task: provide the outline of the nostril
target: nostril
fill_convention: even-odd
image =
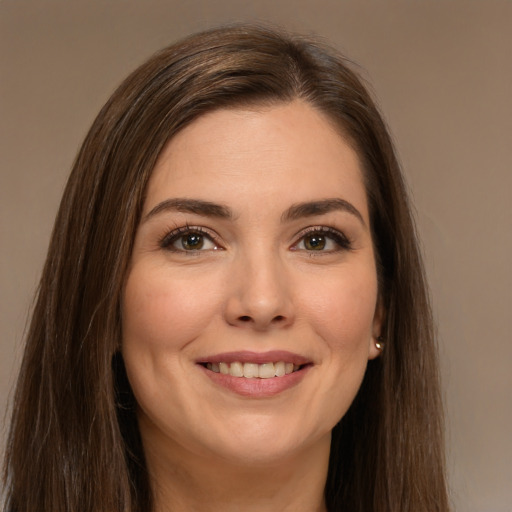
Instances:
[[[249,315],[241,315],[236,318],[235,323],[238,321],[239,325],[244,324],[254,324],[254,326],[268,326],[273,325],[278,326],[284,326],[287,322],[287,316],[283,315],[277,315],[273,317],[260,317]]]

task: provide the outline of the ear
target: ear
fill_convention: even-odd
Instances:
[[[379,296],[376,306],[375,311],[372,327],[372,335],[370,340],[368,360],[374,359],[379,356],[382,352],[383,342],[378,340],[383,334],[383,328],[385,321],[385,311],[381,297]]]

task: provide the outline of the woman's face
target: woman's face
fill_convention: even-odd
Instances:
[[[200,117],[173,138],[162,153],[151,177],[123,296],[123,353],[128,376],[139,406],[139,423],[144,444],[158,450],[247,462],[278,460],[319,444],[328,445],[331,429],[347,411],[359,388],[369,359],[378,355],[374,339],[380,334],[381,314],[378,305],[377,277],[365,189],[357,155],[323,115],[305,103],[297,101],[272,107],[219,110]]]

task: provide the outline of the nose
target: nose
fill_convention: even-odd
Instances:
[[[289,327],[293,322],[295,318],[290,282],[288,275],[278,257],[267,254],[263,257],[260,252],[260,257],[241,259],[234,270],[230,277],[230,292],[226,302],[225,316],[227,321],[230,325],[262,331],[274,328],[282,328]]]

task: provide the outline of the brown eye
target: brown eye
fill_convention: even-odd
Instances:
[[[331,253],[339,251],[350,250],[351,246],[351,243],[347,237],[341,232],[332,228],[323,226],[308,229],[300,238],[297,243],[293,245],[291,249],[305,251],[311,253]]]
[[[172,231],[163,238],[160,243],[161,248],[173,252],[189,252],[187,253],[195,252],[215,250],[220,248],[208,234],[202,232],[201,228],[181,228]]]
[[[326,238],[324,235],[317,233],[304,237],[304,246],[307,250],[316,251],[320,251],[326,248]]]
[[[185,250],[199,250],[203,248],[204,244],[204,236],[200,234],[196,233],[189,233],[185,235],[176,240],[175,245],[181,245],[181,248]]]

